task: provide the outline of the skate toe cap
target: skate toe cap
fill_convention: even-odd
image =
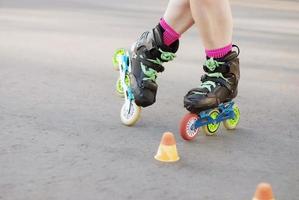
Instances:
[[[191,112],[196,113],[201,112],[201,111],[209,109],[217,106],[217,99],[214,97],[209,97],[205,95],[201,95],[191,94],[193,95],[185,96],[184,99],[184,107]]]

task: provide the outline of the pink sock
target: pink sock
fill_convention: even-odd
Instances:
[[[206,48],[205,52],[207,57],[219,58],[223,57],[227,54],[232,50],[232,45],[231,43],[221,48],[208,50]]]
[[[181,35],[174,30],[170,25],[168,25],[166,21],[162,18],[160,21],[160,23],[161,27],[165,30],[163,34],[163,40],[164,44],[168,46],[172,44],[175,41],[179,39]]]

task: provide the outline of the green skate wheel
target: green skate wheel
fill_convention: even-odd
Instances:
[[[115,70],[119,70],[118,64],[119,66],[118,60],[118,56],[121,56],[126,54],[126,50],[123,48],[119,48],[121,49],[118,49],[114,52],[112,60],[113,64]]]
[[[212,136],[217,134],[216,133],[220,126],[220,123],[212,123],[208,124],[202,127],[203,132],[208,136]],[[212,110],[209,114],[209,116],[213,119],[217,119],[218,115],[219,115],[219,111],[215,109],[216,110]]]
[[[228,130],[232,130],[235,129],[239,122],[240,118],[240,111],[237,105],[235,104],[234,103],[233,109],[235,116],[233,119],[229,119],[224,121],[223,122],[224,127]]]
[[[141,111],[141,107],[137,106],[134,102],[130,102],[130,103],[125,102],[122,107],[121,109],[120,116],[122,123],[127,126],[132,126],[139,120]]]
[[[124,93],[121,80],[122,79],[118,78],[116,84],[116,91],[119,96],[124,97]]]
[[[119,78],[118,77],[116,84],[116,91],[119,96],[124,97],[124,92],[121,79]],[[126,75],[125,80],[126,85],[129,86],[130,82],[129,75]]]

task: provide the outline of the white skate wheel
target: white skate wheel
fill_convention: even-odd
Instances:
[[[134,103],[136,102],[129,102],[131,103],[125,102],[122,107],[121,109],[120,116],[122,123],[127,126],[131,126],[135,124],[138,120],[140,118],[141,108]]]

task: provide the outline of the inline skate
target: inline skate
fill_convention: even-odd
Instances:
[[[198,133],[201,126],[206,135],[215,135],[220,126],[220,123],[223,122],[224,127],[228,129],[228,130],[235,129],[239,122],[240,118],[240,111],[237,105],[231,100],[236,97],[238,92],[237,88],[240,76],[239,66],[239,48],[234,45],[238,50],[229,52],[224,58],[220,59],[207,58],[207,59],[203,67],[206,74],[201,77],[201,84],[200,86],[189,91],[184,98],[184,106],[190,113],[186,114],[182,120],[180,126],[180,132],[183,139],[190,140],[194,139]]]
[[[164,45],[162,36],[164,30],[159,24],[153,29],[143,33],[139,39],[133,44],[131,50],[119,49],[115,51],[113,58],[113,63],[116,69],[120,70],[120,76],[117,81],[116,86],[116,90],[118,94],[125,97],[125,103],[122,109],[121,116],[122,122],[126,125],[133,125],[138,120],[140,113],[140,107],[146,107],[155,103],[158,86],[156,82],[158,72],[163,72],[164,70],[163,63],[173,60],[175,57],[175,53],[178,49],[179,44],[178,40],[173,43],[169,46]],[[128,114],[128,112],[133,112],[134,110],[134,113]],[[130,109],[134,107],[133,111]]]

